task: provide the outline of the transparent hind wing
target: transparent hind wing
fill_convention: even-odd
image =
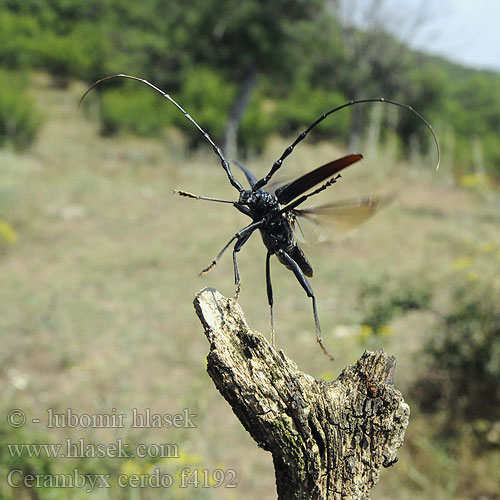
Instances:
[[[353,230],[374,216],[377,212],[388,204],[394,199],[394,195],[378,196],[366,196],[356,199],[345,200],[302,209],[295,209],[291,212],[295,219],[296,234],[299,240],[303,240],[308,243],[317,243],[333,239]]]

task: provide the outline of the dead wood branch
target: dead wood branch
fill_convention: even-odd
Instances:
[[[364,353],[355,365],[345,368],[334,382],[325,382],[300,371],[294,362],[272,348],[264,336],[249,329],[240,306],[208,287],[196,296],[194,304],[210,344],[207,370],[218,389],[231,406],[245,428],[262,448],[272,453],[274,461],[278,500],[303,499],[368,499],[370,490],[379,478],[381,467],[394,464],[398,449],[402,444],[409,417],[409,407],[404,401],[400,392],[394,389],[393,376],[396,360],[382,351]]]

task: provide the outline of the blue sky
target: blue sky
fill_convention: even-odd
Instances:
[[[428,52],[444,55],[448,58],[468,66],[479,68],[493,69],[500,72],[500,0],[437,0],[426,5],[431,14],[426,21],[426,25],[410,44]],[[401,6],[412,4],[416,6],[422,5],[422,0],[399,0],[396,5]]]
[[[345,21],[369,27],[380,26],[391,31],[406,43],[413,47],[423,51],[446,56],[449,59],[470,67],[492,69],[500,72],[500,0],[336,0],[341,7],[341,14]]]

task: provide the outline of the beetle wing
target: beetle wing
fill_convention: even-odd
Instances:
[[[332,232],[337,236],[342,233],[345,233],[357,227],[365,222],[375,215],[378,211],[392,201],[394,195],[388,195],[384,196],[366,196],[356,199],[350,199],[303,209],[295,209],[291,212],[296,218],[301,236],[307,231],[308,236],[313,235],[312,239],[320,242],[329,239],[327,233]]]
[[[333,176],[340,171],[363,158],[362,154],[351,154],[328,163],[320,167],[277,189],[275,193],[280,204],[285,205],[326,179]]]

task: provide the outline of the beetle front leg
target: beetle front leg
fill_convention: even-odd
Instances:
[[[210,265],[203,269],[201,271],[199,274],[200,276],[209,272],[216,266],[219,260],[234,240],[238,240],[247,235],[249,236],[258,228],[263,224],[262,220],[253,223],[247,226],[234,235],[227,243],[217,255],[210,264]]]
[[[295,276],[305,291],[308,297],[312,298],[313,313],[315,322],[317,342],[322,350],[331,360],[335,359],[327,351],[322,342],[323,340],[318,316],[315,296],[311,286],[306,277],[295,260],[290,257],[284,250],[279,250],[275,253],[282,257],[288,264],[292,270]]]
[[[248,240],[252,233],[250,232],[238,239],[234,247],[233,252],[233,262],[235,281],[236,290],[234,300],[238,301],[241,289],[241,282],[237,260],[237,252],[239,252],[241,248]]]

